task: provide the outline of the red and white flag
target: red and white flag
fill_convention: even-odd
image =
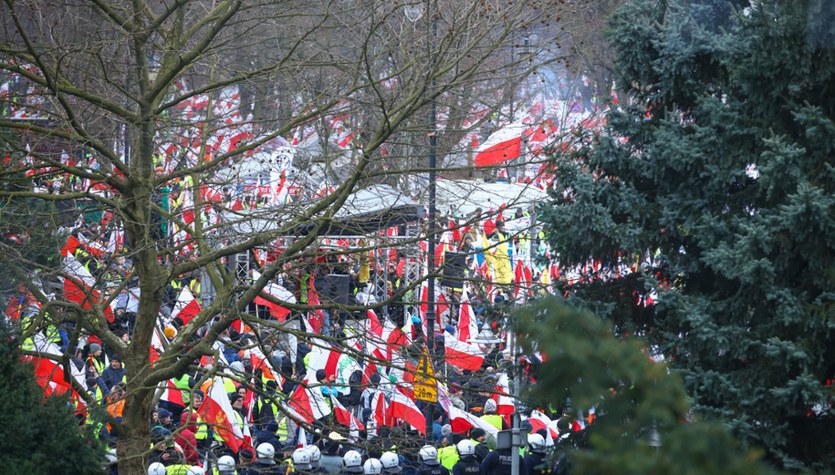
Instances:
[[[497,404],[497,414],[504,416],[507,420],[511,414],[512,415],[515,410],[515,405],[513,399],[510,395],[509,380],[507,373],[500,373],[497,380],[496,389],[496,393],[493,397]]]
[[[478,335],[477,322],[473,311],[469,301],[468,293],[468,289],[465,287],[462,292],[459,315],[458,325],[456,333],[456,337],[460,341],[468,343]]]
[[[376,314],[372,309],[367,309],[367,322],[368,330],[370,334],[374,335],[378,338],[382,338],[383,334],[384,328],[380,320]]]
[[[474,158],[474,165],[481,167],[485,167],[497,165],[518,158],[521,154],[521,141],[525,126],[522,122],[517,122],[506,126],[490,135],[476,150]]]
[[[338,423],[350,429],[351,436],[359,437],[359,431],[365,430],[365,427],[360,420],[340,403],[336,397],[331,396],[331,400],[333,405],[335,416]]]
[[[449,414],[450,423],[453,433],[464,433],[473,428],[480,428],[494,437],[496,437],[499,431],[498,429],[486,421],[468,412],[462,410],[454,406],[450,406],[448,414]]]
[[[309,424],[326,416],[331,413],[331,409],[318,387],[313,388],[309,387],[309,379],[304,379],[296,388],[292,394],[289,401],[289,407],[297,418]]]
[[[371,407],[372,412],[368,422],[368,434],[377,436],[379,428],[391,425],[390,420],[390,416],[387,403],[383,391],[377,390],[372,398]]]
[[[91,311],[100,300],[100,292],[92,288],[97,284],[91,273],[72,255],[64,257],[63,268],[64,275],[60,278],[63,280],[64,296],[68,301],[76,303],[80,305],[82,309]],[[109,306],[103,306],[102,311],[108,323],[112,323],[115,319],[112,311]]]
[[[451,334],[444,332],[445,352],[445,356],[447,363],[463,370],[479,370],[483,364],[484,358],[481,349],[477,346],[458,340]]]
[[[202,309],[200,305],[188,286],[183,286],[171,314],[171,319],[179,319],[183,326],[187,325]]]
[[[264,379],[277,381],[276,382],[278,389],[282,388],[284,383],[284,379],[281,374],[274,370],[269,360],[257,345],[245,352],[250,358],[252,371],[261,370]]]
[[[94,239],[90,239],[82,234],[78,234],[78,239],[80,246],[90,254],[98,259],[100,259],[104,257],[106,253],[106,246],[98,241]]]
[[[166,386],[161,395],[160,398],[161,401],[166,401],[173,404],[183,407],[188,406],[185,402],[180,389],[178,389],[172,380],[166,381]]]
[[[303,319],[308,332],[315,334],[321,334],[324,323],[324,314],[322,309],[318,308],[314,308],[305,313],[308,315]],[[321,305],[319,297],[314,284],[314,277],[311,275],[308,282],[308,305],[313,306],[319,306]]]
[[[313,338],[310,345],[311,349],[307,361],[307,378],[314,380],[316,371],[320,369],[325,371],[326,376],[331,377],[336,377],[338,366],[342,353],[337,350],[331,345],[323,340],[317,338]]]
[[[415,429],[422,434],[426,434],[426,421],[424,416],[414,402],[399,391],[392,391],[389,409],[392,418],[398,419],[409,424]]]
[[[222,438],[224,442],[232,451],[237,453],[241,447],[246,445],[245,436],[244,432],[237,422],[237,418],[229,400],[228,396],[224,389],[223,379],[219,377],[215,377],[213,383],[209,389],[200,407],[197,411],[203,422],[211,426],[214,431]]]
[[[272,282],[268,282],[260,293],[267,295],[280,302],[284,302],[292,304],[297,302],[295,296],[285,288]],[[283,323],[290,314],[290,310],[279,303],[275,303],[259,295],[254,300],[255,305],[263,305],[269,308],[270,315]],[[253,270],[253,280],[259,279],[262,275],[258,272]]]

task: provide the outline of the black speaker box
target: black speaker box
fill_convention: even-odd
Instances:
[[[445,252],[444,262],[440,277],[442,286],[456,288],[462,288],[463,286],[464,273],[466,266],[466,253],[458,252]]]
[[[324,284],[322,289],[317,289],[322,305],[348,305],[350,294],[350,275],[342,274],[327,274],[324,279]]]

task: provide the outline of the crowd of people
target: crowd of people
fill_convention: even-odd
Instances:
[[[525,371],[523,378],[532,383],[541,357],[530,354],[518,362],[512,359],[498,319],[487,312],[511,303],[519,290],[513,274],[514,251],[529,245],[527,235],[510,235],[501,218],[477,219],[470,226],[446,231],[442,244],[466,254],[464,279],[479,284],[438,291],[447,298],[442,311],[439,304],[435,329],[433,361],[448,404],[417,401],[411,388],[416,359],[429,341],[424,314],[418,310],[423,299],[418,288],[394,295],[407,286],[397,253],[389,260],[386,275],[391,312],[378,323],[383,328],[374,338],[366,316],[339,310],[321,310],[322,326],[309,337],[241,324],[225,330],[216,343],[220,361],[196,361],[189,371],[167,382],[150,419],[152,446],[148,455],[149,473],[196,473],[207,468],[217,473],[415,473],[426,474],[460,473],[510,474],[511,448],[498,446],[497,432],[510,429],[510,413],[499,410],[499,395],[508,399],[507,374],[515,368]],[[103,215],[71,229],[61,253],[65,261],[72,260],[114,297],[105,317],[110,330],[128,343],[133,336],[139,298],[128,245],[114,241],[113,222]],[[100,401],[110,418],[85,415],[83,425],[112,449],[111,463],[119,459],[115,452],[118,436],[111,423],[123,416],[127,379],[121,355],[95,335],[82,332],[76,340],[69,338],[75,331],[71,321],[40,328],[41,339],[69,356],[74,374],[79,374],[91,398]],[[367,269],[368,258],[344,255],[337,260],[318,260],[276,279],[302,303],[312,302],[309,295],[326,275],[342,273],[350,277],[351,303],[370,303],[369,275],[382,269]],[[529,425],[528,446],[521,449],[523,473],[543,473],[567,468],[544,455],[577,430],[568,411],[542,409],[546,424]],[[486,341],[477,345],[484,363],[477,369],[464,369],[444,358],[444,337],[459,331],[461,307],[465,301],[472,306],[475,334]],[[202,290],[200,274],[178,275],[167,284],[160,313],[160,340],[170,339],[189,322],[176,310],[184,288],[199,302]],[[205,400],[215,398],[212,386],[222,386],[239,440],[234,444],[200,408]],[[421,414],[433,414],[429,431],[404,418],[389,416],[381,421],[375,395],[386,405],[404,394]],[[23,284],[6,307],[6,315],[25,329],[38,315],[40,304]],[[292,404],[301,389],[315,392],[328,407],[309,417],[299,417]],[[328,338],[329,351],[340,353],[338,369],[324,367],[310,358],[323,345],[315,333]],[[311,312],[289,312],[285,323],[300,328]],[[266,307],[252,305],[250,313],[266,320],[275,318]],[[455,423],[450,406],[470,416],[465,428]],[[205,337],[208,324],[194,333],[192,344]],[[351,422],[341,421],[337,407],[351,413]],[[23,343],[27,350],[37,346],[34,336]],[[116,474],[116,462],[108,468]],[[50,288],[42,286],[49,299]]]

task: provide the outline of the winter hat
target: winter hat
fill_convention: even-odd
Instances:
[[[495,413],[497,409],[496,404],[492,399],[489,399],[485,402],[484,407],[484,412],[487,413]]]
[[[90,345],[90,354],[94,354],[102,350],[102,347],[98,344],[94,343]]]
[[[158,414],[158,418],[161,419],[168,417],[172,417],[172,413],[164,408],[160,408],[157,412]]]

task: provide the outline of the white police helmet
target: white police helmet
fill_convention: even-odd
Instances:
[[[153,462],[148,468],[148,475],[166,475],[166,469],[163,464],[158,462]]]
[[[364,475],[380,475],[382,472],[382,465],[379,459],[374,458],[370,458],[363,464],[363,471]]]
[[[439,465],[437,449],[430,445],[425,445],[420,449],[418,454],[420,461],[428,465]]]
[[[256,449],[256,457],[259,459],[273,459],[275,455],[275,449],[273,445],[265,442],[258,445]]]
[[[456,444],[457,451],[460,456],[464,456],[473,455],[475,451],[475,445],[471,440],[467,439],[463,439]]]
[[[399,473],[403,470],[399,465],[399,458],[397,454],[393,452],[384,452],[379,459],[382,465],[384,473],[391,474]]]

